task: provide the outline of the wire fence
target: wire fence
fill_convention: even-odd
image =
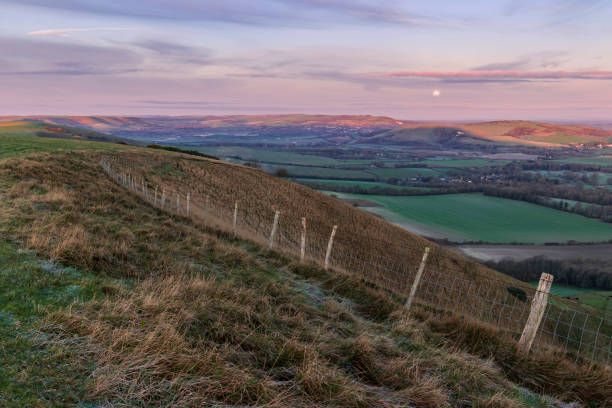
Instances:
[[[137,194],[152,205],[168,212],[198,220],[206,225],[298,257],[305,262],[311,262],[356,276],[402,298],[406,297],[413,285],[417,285],[415,295],[415,302],[434,311],[450,311],[496,327],[517,338],[524,332],[538,289],[524,286],[510,287],[507,281],[492,277],[473,276],[460,265],[446,262],[433,250],[420,281],[415,283],[419,265],[397,258],[397,254],[386,253],[382,251],[355,251],[348,239],[334,239],[335,228],[330,224],[328,236],[309,229],[309,220],[259,205],[257,200],[234,201],[214,191],[194,195],[189,191],[183,191],[149,181],[146,174],[141,174],[116,156],[102,159],[101,166],[112,180]],[[609,365],[612,358],[612,320],[603,313],[598,313],[588,308],[570,307],[565,299],[545,293],[549,296],[532,347],[560,350],[577,361],[589,361]],[[426,246],[414,246],[401,249],[405,259],[420,259]],[[352,228],[348,225],[339,228]]]

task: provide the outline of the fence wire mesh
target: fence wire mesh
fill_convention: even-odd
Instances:
[[[281,211],[272,241],[273,249],[299,256],[302,250],[302,234],[305,234],[305,260],[323,266],[330,238],[311,232],[328,229],[330,234],[334,225],[311,229],[307,218],[305,231],[300,217],[282,212],[281,208],[263,208],[254,202],[232,200],[232,188],[222,194],[216,190],[194,193],[153,183],[129,164],[114,157],[107,157],[101,161],[102,168],[114,182],[132,191],[154,206],[174,214],[194,219],[209,227],[224,231],[269,247],[275,212]],[[518,338],[525,326],[537,289],[509,287],[507,281],[490,277],[464,278],[466,271],[459,266],[444,262],[434,251],[429,258],[426,268],[415,294],[416,301],[435,310],[453,312],[496,327]],[[612,357],[612,320],[605,314],[571,307],[559,297],[550,295],[533,347],[560,349],[576,360],[585,360],[609,365]],[[329,260],[329,268],[349,273],[403,298],[410,290],[415,279],[418,265],[406,263],[393,254],[353,250],[349,239],[335,238]],[[420,258],[425,247],[411,246],[401,249],[407,259]]]

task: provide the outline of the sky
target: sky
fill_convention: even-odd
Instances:
[[[518,119],[565,121],[612,120],[612,0],[597,0],[269,0],[0,0],[0,115],[172,115],[301,113],[386,115],[405,120],[475,120]]]

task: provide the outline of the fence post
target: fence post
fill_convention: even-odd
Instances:
[[[165,206],[165,187],[162,188],[161,203],[161,207],[164,208]]]
[[[414,281],[407,301],[405,305],[405,310],[407,311],[409,310],[414,299],[415,294],[420,282],[427,260],[430,251],[430,247],[426,247],[418,270]]]
[[[277,228],[279,218],[280,214],[280,211],[275,211],[275,212],[272,229],[271,232],[269,239],[269,248],[272,248],[274,244],[274,240]]]
[[[549,293],[554,277],[544,272],[541,276],[537,290],[532,301],[530,312],[526,323],[518,344],[518,352],[524,354],[528,354],[535,338],[539,327],[542,321],[546,307]]]
[[[329,261],[331,254],[334,239],[338,226],[334,225],[328,242],[326,254],[324,264],[324,270],[328,270],[329,265]]]
[[[190,193],[187,193],[186,206],[186,216],[189,216],[190,210]]]
[[[238,203],[236,200],[234,208],[233,220],[232,229],[232,233],[233,237],[236,237],[237,216],[238,212]]]
[[[204,211],[204,222],[206,222],[208,217],[209,199],[209,195],[206,195]]]
[[[306,218],[302,216],[302,230],[301,235],[300,256],[300,261],[303,262],[305,258],[305,254],[306,236]]]
[[[158,187],[156,184],[154,192],[154,205],[157,205],[157,197]]]

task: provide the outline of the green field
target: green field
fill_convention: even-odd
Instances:
[[[555,242],[564,243],[570,240],[581,242],[606,241],[612,239],[612,225],[600,222],[577,215],[523,202],[475,194],[461,194],[412,197],[408,196],[383,196],[331,193],[341,197],[367,199],[383,206],[370,208],[368,210],[384,217],[390,221],[424,235],[440,238],[447,238],[453,241],[481,241],[495,243],[538,243]]]
[[[605,166],[612,166],[612,155],[601,155],[603,156],[587,157],[580,157],[558,160],[556,161],[564,163],[585,164],[591,164]]]
[[[605,311],[608,313],[612,313],[612,291],[604,291],[597,289],[589,289],[565,285],[557,285],[553,284],[550,291],[552,294],[563,297],[577,297],[580,303]],[[538,287],[538,282],[530,282],[531,286]]]
[[[203,153],[210,154],[219,157],[238,158],[244,161],[257,161],[267,163],[290,164],[309,166],[348,166],[361,165],[366,166],[372,162],[389,161],[396,161],[387,159],[352,159],[346,160],[314,155],[283,151],[266,150],[239,146],[200,146],[193,149]]]
[[[351,170],[328,168],[303,166],[281,165],[263,164],[260,166],[266,171],[273,173],[278,169],[286,169],[289,173],[291,177],[306,178],[319,178],[324,179],[329,178],[333,178],[349,180],[368,180],[375,181],[376,177],[368,172],[361,170]]]
[[[440,169],[418,168],[387,168],[383,169],[376,169],[368,170],[368,172],[376,176],[380,179],[393,178],[412,178],[420,176],[432,176],[437,177],[445,173]]]
[[[499,160],[477,159],[429,159],[424,161],[419,162],[415,162],[415,164],[424,164],[429,166],[440,167],[471,167],[502,166],[509,163],[509,160]]]
[[[430,188],[420,187],[398,186],[384,183],[380,182],[358,181],[344,180],[334,180],[310,178],[302,178],[294,180],[300,182],[308,182],[319,183],[329,185],[356,187],[367,188],[373,188],[375,187],[402,190],[430,190]]]
[[[91,149],[114,151],[129,148],[128,146],[117,144],[101,142],[84,141],[67,139],[62,139],[44,138],[33,136],[6,136],[0,133],[0,158],[20,156],[40,152],[61,153],[69,151],[84,150],[93,150]]]

